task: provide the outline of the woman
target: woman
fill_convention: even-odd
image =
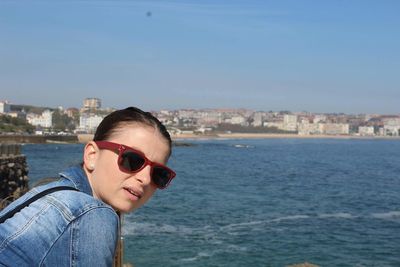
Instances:
[[[105,117],[98,127],[93,140],[85,145],[82,166],[73,167],[60,174],[60,180],[32,190],[3,210],[0,215],[7,218],[0,226],[0,266],[111,266],[116,248],[119,229],[119,218],[117,213],[127,213],[139,208],[151,198],[157,188],[163,189],[169,185],[176,174],[165,165],[171,153],[171,139],[165,127],[152,115],[139,109],[131,107],[126,109],[116,111]],[[24,206],[18,213],[12,210]],[[30,198],[32,203],[27,207],[26,203]]]

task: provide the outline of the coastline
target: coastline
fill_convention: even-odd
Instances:
[[[278,134],[256,133],[231,133],[229,134],[225,134],[203,135],[189,134],[173,135],[171,136],[173,140],[189,140],[187,139],[200,140],[237,139],[366,139],[364,140],[373,139],[398,140],[400,140],[400,136],[365,136],[343,135],[309,135],[287,134]]]
[[[189,134],[171,135],[172,140],[176,142],[194,140],[213,140],[236,139],[350,139],[373,140],[400,140],[400,136],[366,136],[344,135],[308,135],[286,134],[249,133],[231,133],[229,134],[213,134],[207,135]],[[0,135],[0,143],[58,143],[62,144],[75,143],[87,143],[93,139],[93,134],[77,134],[79,135],[67,136],[46,136],[24,135]]]

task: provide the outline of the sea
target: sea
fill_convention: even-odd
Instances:
[[[306,262],[321,266],[400,266],[400,140],[360,139],[239,139],[235,140],[185,140],[192,146],[175,146],[168,165],[178,173],[168,189],[157,191],[154,197],[141,209],[125,216],[123,220],[124,261],[131,263],[136,267],[159,266],[165,267],[182,266],[207,267],[216,266],[287,266]],[[26,144],[22,150],[27,157],[31,185],[42,178],[55,176],[65,168],[81,162],[83,144]]]

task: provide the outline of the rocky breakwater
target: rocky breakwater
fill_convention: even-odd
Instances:
[[[21,145],[17,144],[1,143],[0,146],[0,210],[6,206],[11,202],[19,197],[28,191],[29,187],[28,182],[28,168],[25,155],[21,154]]]

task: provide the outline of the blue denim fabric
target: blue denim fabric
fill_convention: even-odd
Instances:
[[[37,193],[54,186],[72,186],[81,191],[66,190],[54,192],[37,200],[0,225],[0,266],[112,266],[118,235],[119,219],[115,211],[108,205],[92,197],[91,187],[83,170],[80,166],[71,168],[60,174],[62,179],[33,189],[1,211],[0,216],[20,203]]]

